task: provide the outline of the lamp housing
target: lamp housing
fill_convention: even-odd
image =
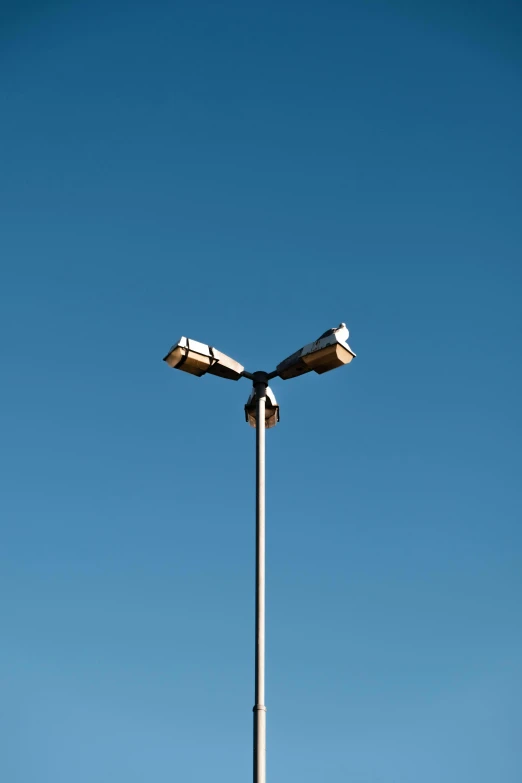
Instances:
[[[265,428],[268,429],[274,427],[280,421],[279,406],[272,390],[267,385],[266,389],[265,412]],[[251,393],[245,406],[245,420],[253,428],[257,428],[257,399],[255,387],[253,388]]]
[[[182,336],[179,341],[171,348],[168,354],[164,357],[164,361],[171,367],[200,377],[208,373],[227,379],[236,381],[243,376],[244,367],[236,361],[209,345]]]
[[[343,327],[331,331],[314,342],[308,344],[281,362],[276,369],[277,375],[284,380],[297,377],[313,370],[319,375],[349,363],[356,355],[345,340],[350,335],[343,323]]]

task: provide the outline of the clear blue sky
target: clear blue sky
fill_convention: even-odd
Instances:
[[[160,359],[182,334],[211,343],[252,369],[269,368],[329,327],[347,321],[357,358],[347,369],[272,385],[281,405],[281,424],[268,434],[268,779],[304,783],[521,783],[521,721],[521,369],[522,11],[516,2],[233,2],[3,2],[0,26],[0,297],[2,346],[0,591],[2,596],[0,778],[7,783],[189,783],[250,781],[253,691],[254,433],[242,420],[250,385],[172,372]]]

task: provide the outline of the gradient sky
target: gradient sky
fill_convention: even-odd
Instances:
[[[305,783],[521,783],[521,721],[521,372],[522,10],[517,2],[298,1],[3,2],[0,20],[0,140],[1,514],[0,777],[6,783],[185,783],[250,781],[253,691],[254,433],[242,420],[250,384],[172,372],[160,359],[182,334],[210,343],[252,369],[272,369],[282,358],[344,320],[358,358],[344,370],[272,384],[281,406],[281,424],[268,433],[267,687],[269,780]]]

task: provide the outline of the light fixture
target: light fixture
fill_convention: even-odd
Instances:
[[[232,359],[211,346],[199,342],[182,336],[163,359],[169,366],[200,377],[208,373],[224,378],[237,381],[241,378],[244,371],[244,367]]]
[[[265,428],[268,429],[273,427],[280,421],[279,406],[272,390],[267,385],[266,390],[265,415]],[[245,417],[247,422],[255,429],[257,425],[257,419],[256,390],[253,388],[245,406]]]
[[[276,369],[277,375],[284,380],[297,377],[313,370],[319,375],[349,363],[356,355],[349,346],[346,341],[349,335],[346,325],[342,323],[335,329],[330,329],[314,342],[308,344],[281,362]]]

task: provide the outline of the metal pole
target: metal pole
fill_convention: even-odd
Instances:
[[[259,382],[255,382],[256,397],[256,645],[255,678],[254,735],[254,783],[266,783],[266,716],[265,695],[265,424],[266,382]]]

